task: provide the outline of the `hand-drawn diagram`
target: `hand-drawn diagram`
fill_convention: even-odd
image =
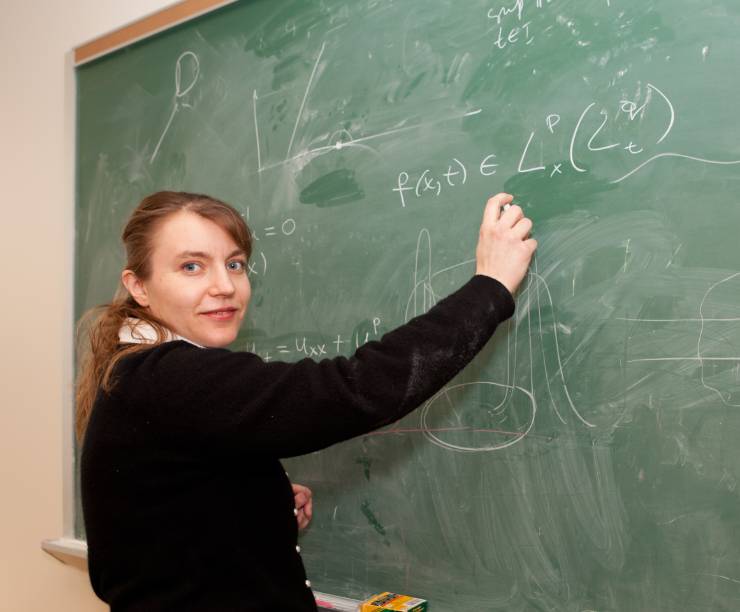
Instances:
[[[299,127],[304,114],[305,105],[313,84],[319,73],[326,69],[326,66],[321,67],[321,62],[326,46],[326,41],[321,46],[308,81],[295,121],[284,160],[263,164],[260,132],[258,118],[257,102],[261,99],[257,91],[253,90],[252,105],[259,173],[268,170],[292,164],[302,168],[315,158],[333,152],[349,148],[359,148],[378,154],[375,150],[364,143],[374,140],[436,124],[461,119],[482,113],[480,108],[432,121],[413,125],[406,125],[402,122],[393,128],[377,133],[355,138],[349,130],[342,128],[320,137],[295,154],[291,154]],[[320,142],[328,142],[319,146],[314,146]]]
[[[534,385],[534,361],[541,358],[550,405],[560,422],[567,423],[567,419],[558,408],[558,402],[551,386],[551,379],[559,382],[568,408],[582,425],[590,428],[596,426],[583,416],[571,397],[564,372],[558,339],[557,321],[553,318],[551,328],[557,372],[550,372],[547,363],[548,359],[545,353],[542,302],[549,308],[553,308],[552,295],[545,279],[538,273],[536,259],[517,301],[523,306],[516,321],[507,322],[505,381],[482,380],[445,387],[427,402],[421,410],[421,430],[432,443],[448,450],[463,452],[488,452],[506,449],[526,438],[534,425],[538,407]],[[431,234],[423,228],[418,236],[412,289],[407,302],[405,316],[406,321],[427,311],[440,299],[432,284],[436,279],[458,268],[471,266],[476,260],[468,260],[433,272]],[[462,425],[458,414],[466,400],[456,401],[454,396],[461,395],[475,387],[480,396],[501,396],[497,400],[483,401],[484,408],[493,421],[500,423],[517,423],[517,428],[481,428]],[[455,444],[445,440],[439,435],[443,431],[469,432],[477,434],[491,433],[491,442],[472,445]],[[458,427],[438,429],[429,425],[429,414],[438,404],[458,415]],[[517,358],[520,327],[524,336],[524,344],[528,349],[529,375],[529,388],[518,383]],[[516,394],[521,401],[518,410],[521,414],[521,404],[525,405],[526,415],[512,418],[513,399]]]
[[[176,115],[180,108],[192,108],[191,104],[181,101],[194,87],[198,79],[200,71],[200,63],[196,54],[191,51],[186,51],[179,56],[176,62],[175,69],[175,91],[173,99],[173,107],[169,118],[150,159],[150,163],[153,163],[159,151],[165,137]],[[188,71],[190,80],[186,87],[182,88],[182,74],[184,69]]]
[[[641,325],[660,324],[697,324],[696,337],[696,355],[675,356],[667,355],[631,358],[627,363],[677,362],[696,363],[702,387],[719,397],[724,405],[740,408],[740,339],[734,330],[740,322],[740,316],[730,316],[737,306],[740,272],[730,275],[712,284],[703,295],[698,308],[698,317],[690,318],[667,318],[663,319],[623,317],[621,320]]]

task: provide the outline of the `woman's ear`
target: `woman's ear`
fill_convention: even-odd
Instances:
[[[123,285],[136,302],[142,307],[149,307],[149,300],[146,289],[143,282],[140,280],[132,270],[127,269],[122,272],[121,280]]]

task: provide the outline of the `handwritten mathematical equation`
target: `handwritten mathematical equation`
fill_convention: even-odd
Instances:
[[[252,227],[249,220],[250,214],[249,208],[247,208],[246,218],[250,226],[252,239],[256,243],[266,241],[275,238],[287,238],[293,236],[297,228],[296,220],[292,218],[285,218],[281,223],[274,225],[270,225],[256,229]],[[253,253],[251,260],[248,264],[248,275],[259,275],[266,276],[268,268],[268,258],[264,251],[260,247],[260,245],[255,245],[258,246]]]
[[[247,343],[247,350],[260,356],[266,363],[276,359],[307,358],[320,359],[345,354],[347,350],[356,350],[368,342],[377,338],[380,334],[382,321],[380,317],[372,317],[371,323],[366,330],[357,330],[345,337],[338,333],[331,341],[324,338],[315,339],[304,336],[295,336],[291,342],[276,344],[267,349],[258,350],[256,342]]]
[[[675,124],[676,112],[672,101],[655,85],[647,84],[645,100],[618,99],[613,123],[623,119],[631,123],[643,118],[649,106],[657,100],[662,103],[665,117],[665,125],[655,143],[639,143],[631,139],[621,142],[602,140],[603,132],[610,119],[608,111],[604,108],[598,111],[600,119],[590,128],[585,127],[592,115],[596,115],[597,102],[589,103],[579,117],[570,135],[568,158],[573,170],[580,173],[588,172],[577,159],[585,154],[600,154],[614,150],[624,150],[631,156],[637,156],[645,152],[647,145],[659,145],[668,137]],[[410,199],[419,199],[425,196],[439,197],[446,190],[464,185],[469,177],[469,168],[460,158],[454,157],[442,168],[427,168],[413,177],[406,171],[401,171],[392,190],[399,198],[401,206],[405,208]],[[545,117],[543,129],[531,131],[522,147],[517,166],[517,174],[548,173],[550,178],[563,174],[563,161],[546,165],[542,160],[533,161],[534,156],[531,152],[536,135],[550,136],[562,129],[562,115],[552,112]],[[476,171],[483,177],[495,176],[499,164],[496,153],[490,153],[477,162]],[[611,182],[620,182],[636,170]]]
[[[406,206],[407,191],[412,193],[408,194],[420,199],[425,193],[429,192],[438,197],[444,188],[450,188],[465,184],[468,178],[468,169],[464,163],[455,157],[451,161],[446,170],[439,179],[429,167],[423,171],[416,181],[412,181],[410,175],[404,171],[399,174],[397,184],[393,189],[400,197],[402,207]],[[495,153],[484,157],[476,168],[482,176],[491,176],[495,174],[498,164],[493,161],[496,157]]]

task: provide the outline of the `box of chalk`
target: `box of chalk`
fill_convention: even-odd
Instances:
[[[427,612],[427,601],[419,598],[388,592],[384,592],[370,598],[361,604],[360,612]]]

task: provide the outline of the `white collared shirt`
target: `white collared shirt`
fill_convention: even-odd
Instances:
[[[156,343],[158,339],[158,335],[155,329],[149,322],[136,318],[128,317],[119,330],[118,338],[121,343],[127,344],[131,343],[136,344],[148,343],[152,344]],[[204,348],[203,346],[196,343],[169,330],[166,330],[165,342],[182,340],[200,348]]]

